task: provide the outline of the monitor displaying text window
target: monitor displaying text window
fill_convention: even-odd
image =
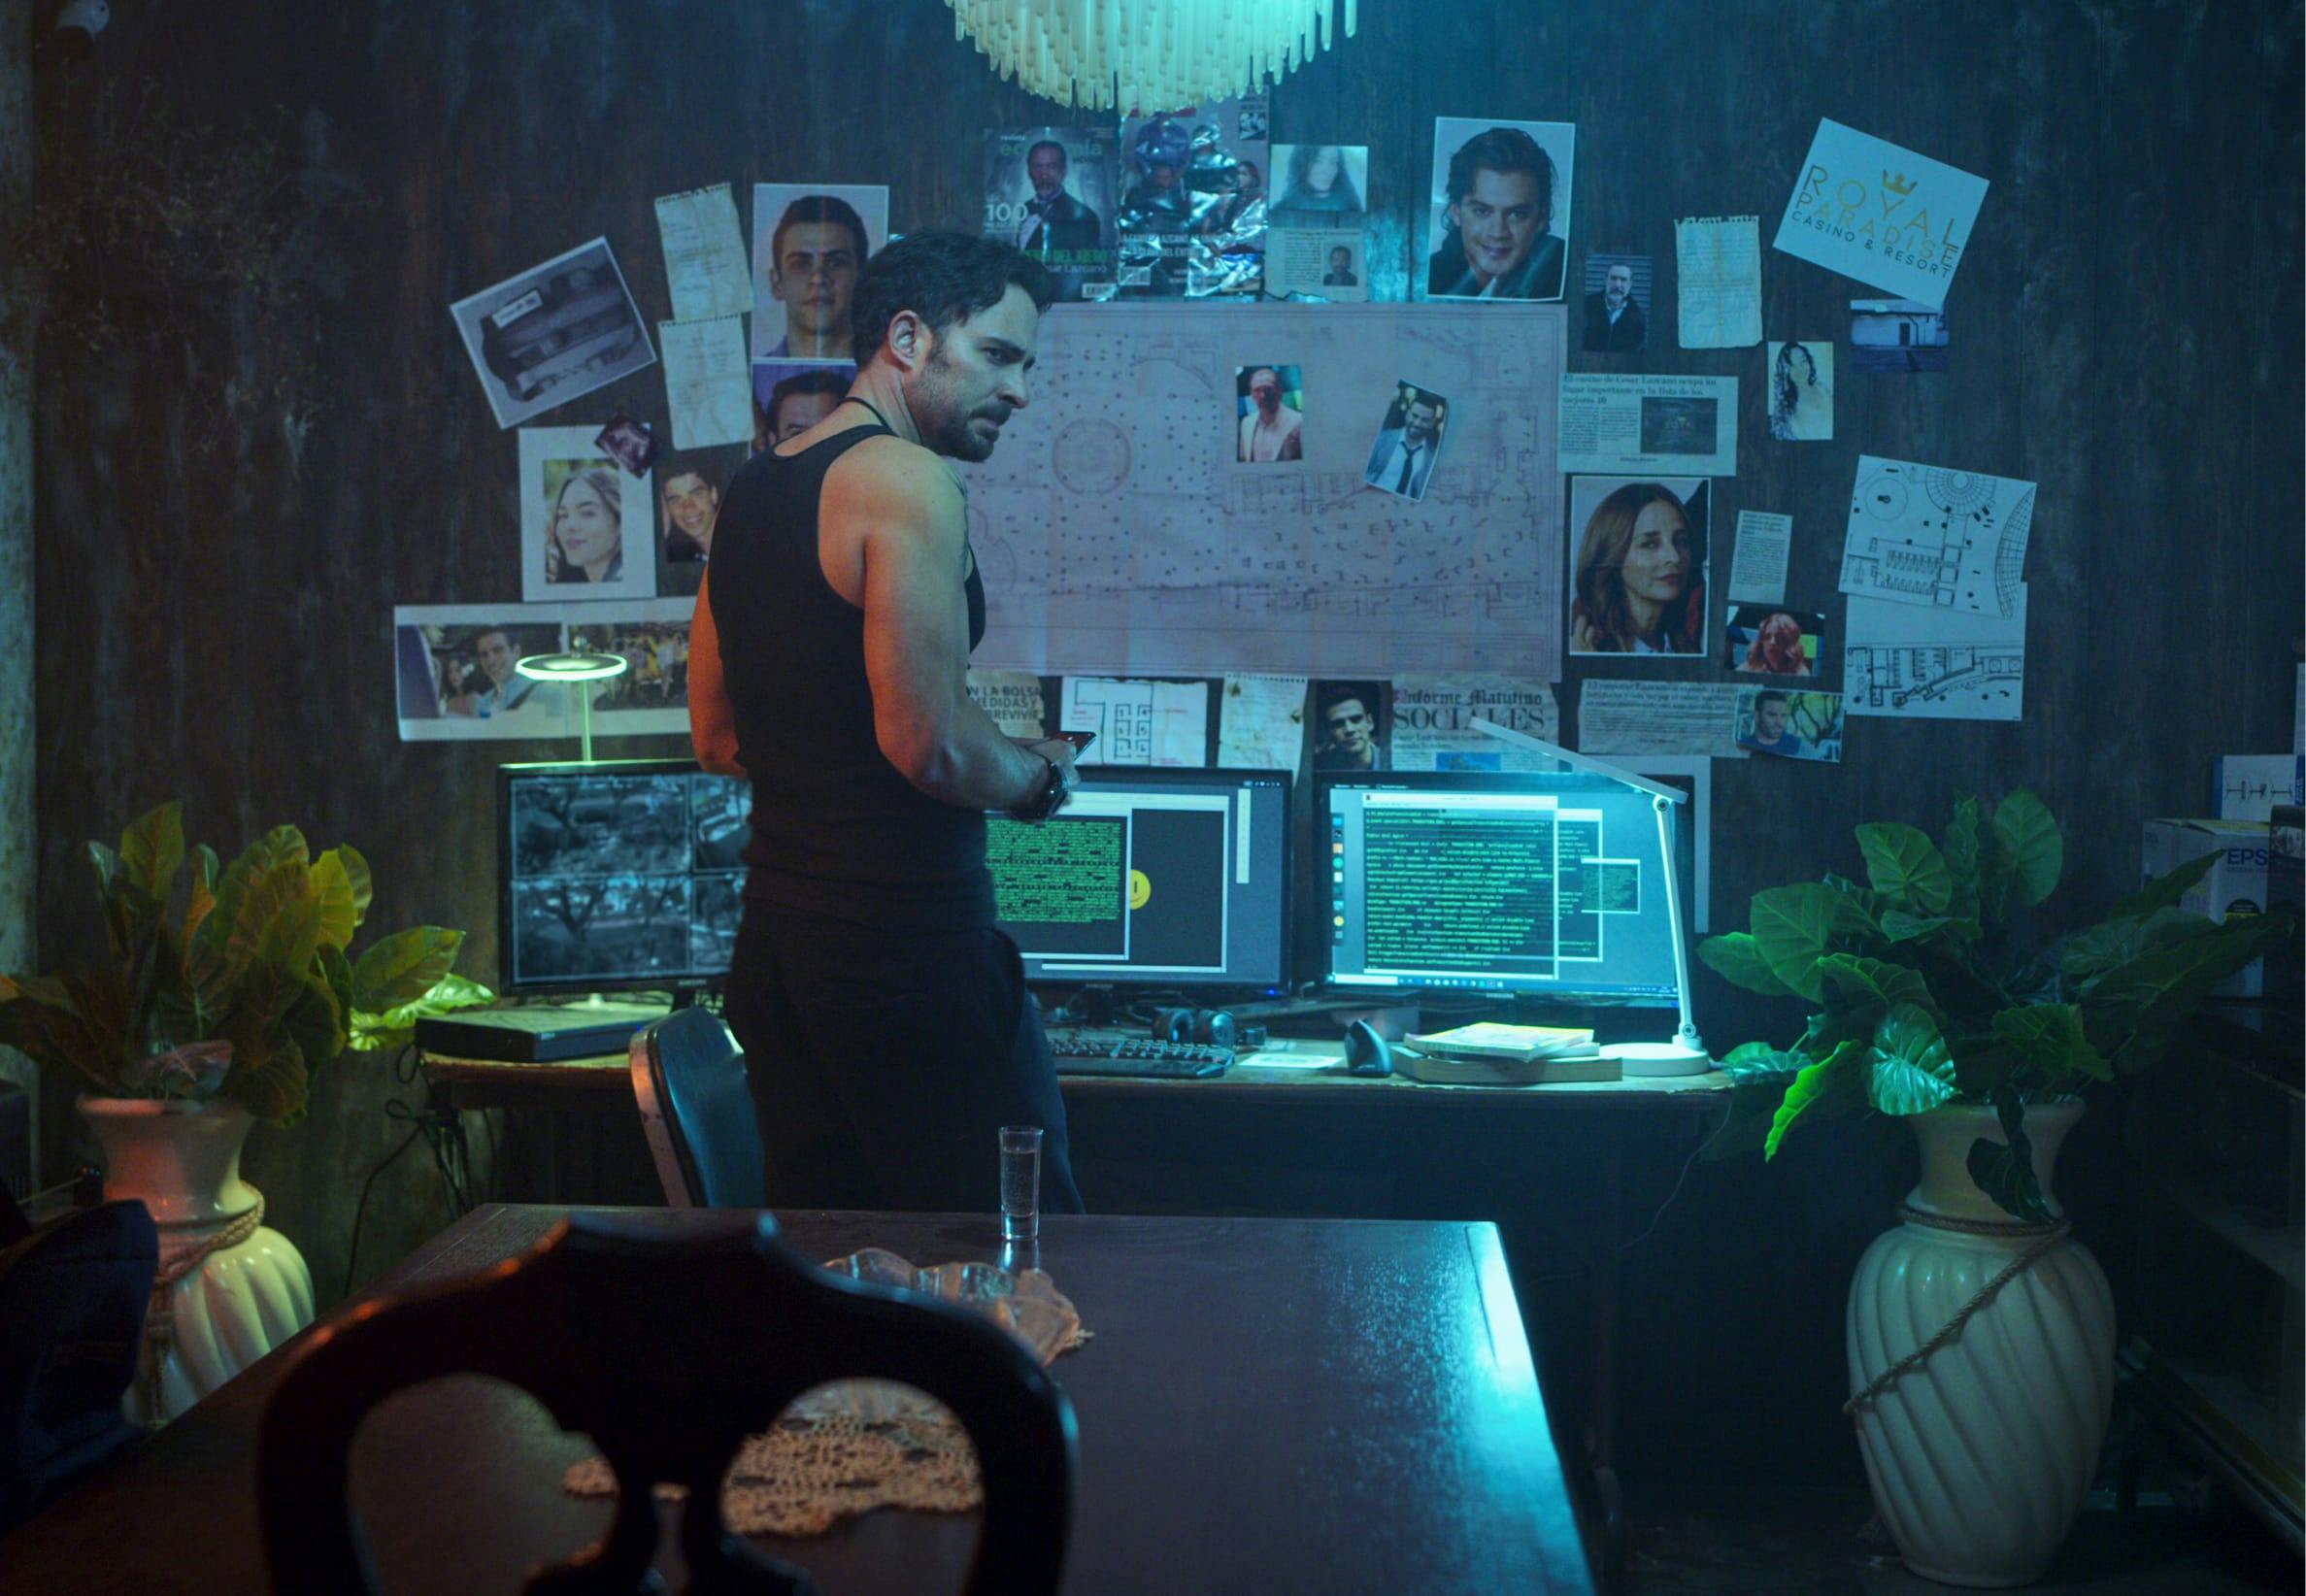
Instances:
[[[1040,982],[1280,991],[1287,983],[1289,777],[1280,771],[1100,768],[1086,772],[1083,785],[1055,817],[1039,826],[988,815],[987,848],[1000,925],[1019,946],[1028,979]]]
[[[500,983],[514,991],[663,989],[717,984],[728,970],[741,914],[752,789],[743,779],[711,775],[685,759],[501,766],[499,776]]]
[[[1671,1005],[1677,1002],[1673,935],[1656,813],[1651,795],[1597,775],[1401,774],[1323,778],[1314,815],[1327,895],[1327,980],[1332,985],[1526,993],[1587,1004]]]

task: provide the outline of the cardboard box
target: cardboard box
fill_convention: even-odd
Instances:
[[[2222,922],[2229,915],[2261,914],[2267,904],[2271,827],[2266,820],[2166,819],[2145,821],[2142,884],[2149,882],[2203,855],[2216,852],[2223,855],[2207,876],[2180,900],[2180,906]],[[2251,963],[2213,990],[2214,996],[2257,997],[2264,993],[2263,958]]]

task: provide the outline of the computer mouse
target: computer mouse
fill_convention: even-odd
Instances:
[[[1368,1021],[1356,1020],[1349,1023],[1344,1036],[1344,1049],[1347,1072],[1357,1076],[1384,1077],[1393,1074],[1389,1046]]]

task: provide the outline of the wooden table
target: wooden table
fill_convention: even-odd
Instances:
[[[1728,1105],[1728,1078],[1711,1075],[1509,1087],[1425,1084],[1401,1077],[1362,1078],[1304,1066],[1318,1060],[1343,1064],[1339,1044],[1294,1039],[1244,1057],[1222,1076],[1200,1080],[1061,1076],[1075,1170],[1091,1209],[1104,1212],[1425,1218],[1479,1216],[1500,1221],[1525,1296],[1551,1257],[1569,1257],[1591,1285],[1582,1323],[1584,1352],[1548,1365],[1557,1400],[1589,1428],[1595,1467],[1615,1467],[1621,1244],[1645,1226],[1672,1181],[1674,1164],[1700,1142]],[[551,1129],[528,1139],[497,1191],[526,1201],[649,1203],[660,1194],[642,1141],[624,1054],[538,1065],[425,1054],[437,1107],[538,1114]],[[1628,1163],[1646,1161],[1643,1206],[1627,1215]],[[1554,1166],[1564,1162],[1584,1173],[1565,1189]]]
[[[1095,1337],[1054,1366],[1080,1419],[1079,1499],[1063,1589],[1085,1596],[1400,1592],[1590,1592],[1591,1584],[1495,1227],[1489,1223],[1047,1216],[1039,1257]],[[463,1379],[413,1388],[373,1413],[353,1450],[352,1488],[388,1591],[516,1591],[526,1568],[604,1533],[609,1506],[562,1493],[560,1472],[591,1450],[510,1388]],[[0,1591],[253,1596],[268,1589],[252,1494],[255,1424],[293,1343],[245,1372],[145,1446],[0,1540]],[[814,1566],[825,1593],[955,1589],[975,1532],[974,1519],[884,1512],[773,1550]],[[998,1256],[993,1217],[795,1213],[785,1217],[786,1238],[816,1258],[882,1245],[921,1262]],[[331,1319],[393,1285],[473,1272],[533,1244],[564,1210],[489,1204],[457,1222]]]

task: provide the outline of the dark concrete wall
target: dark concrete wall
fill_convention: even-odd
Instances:
[[[1274,94],[1273,137],[1370,143],[1379,289],[1404,284],[1434,116],[1483,113],[1579,124],[1575,249],[1649,251],[1659,269],[1648,369],[1743,376],[1745,450],[1725,502],[1795,515],[1792,595],[1828,607],[1855,456],[1869,451],[2037,480],[2027,717],[2018,725],[1856,722],[1841,768],[1721,761],[1715,775],[1717,926],[1755,888],[1856,863],[1848,826],[1874,817],[1937,824],[1956,793],[2031,786],[2069,823],[2076,909],[2106,904],[2133,873],[2141,816],[2201,811],[2213,755],[2287,747],[2300,595],[2300,16],[2294,2],[1626,0],[1602,8],[1496,0],[1369,0],[1359,34]],[[445,311],[448,301],[601,233],[611,238],[648,317],[668,315],[652,197],[716,182],[804,177],[890,183],[895,226],[975,225],[981,127],[1053,118],[991,78],[935,0],[539,0],[518,4],[248,1],[227,9],[122,5],[91,68],[43,77],[38,113],[123,171],[147,162],[124,113],[150,82],[238,138],[277,140],[287,293],[210,288],[184,304],[124,284],[121,314],[150,332],[135,351],[44,348],[38,434],[39,898],[44,960],[64,959],[95,941],[79,845],[169,794],[186,797],[196,835],[233,843],[284,818],[364,848],[377,871],[377,924],[427,919],[470,927],[473,973],[493,974],[492,767],[561,747],[395,742],[388,608],[518,595],[514,440],[494,425]],[[1953,369],[1900,379],[1840,370],[1835,442],[1772,448],[1763,423],[1758,352],[1673,349],[1673,217],[1757,212],[1769,237],[1821,115],[1989,177],[1993,186],[1952,295]],[[1635,1352],[1695,1354],[1718,1326],[1728,1349],[1656,1399],[1727,1433],[1704,1456],[1776,1425],[1830,1442],[1842,1281],[1908,1174],[1902,1145],[1847,1139],[1800,1150],[1789,1165],[1701,1170],[1641,1253]],[[401,1138],[383,1104],[415,1095],[373,1057],[330,1069],[301,1128],[256,1135],[249,1167],[333,1296],[363,1175]],[[418,1150],[379,1181],[357,1271],[366,1278],[442,1220],[439,1183]],[[1766,252],[1765,323],[1771,336],[1845,335],[1850,280]],[[1701,1022],[1717,1045],[1785,1023],[1705,979]],[[662,373],[653,367],[543,422],[626,410],[662,421]],[[51,1175],[71,1150],[61,1105],[50,1114]],[[1644,674],[1712,680],[1696,661]],[[654,738],[614,751],[679,751]]]

